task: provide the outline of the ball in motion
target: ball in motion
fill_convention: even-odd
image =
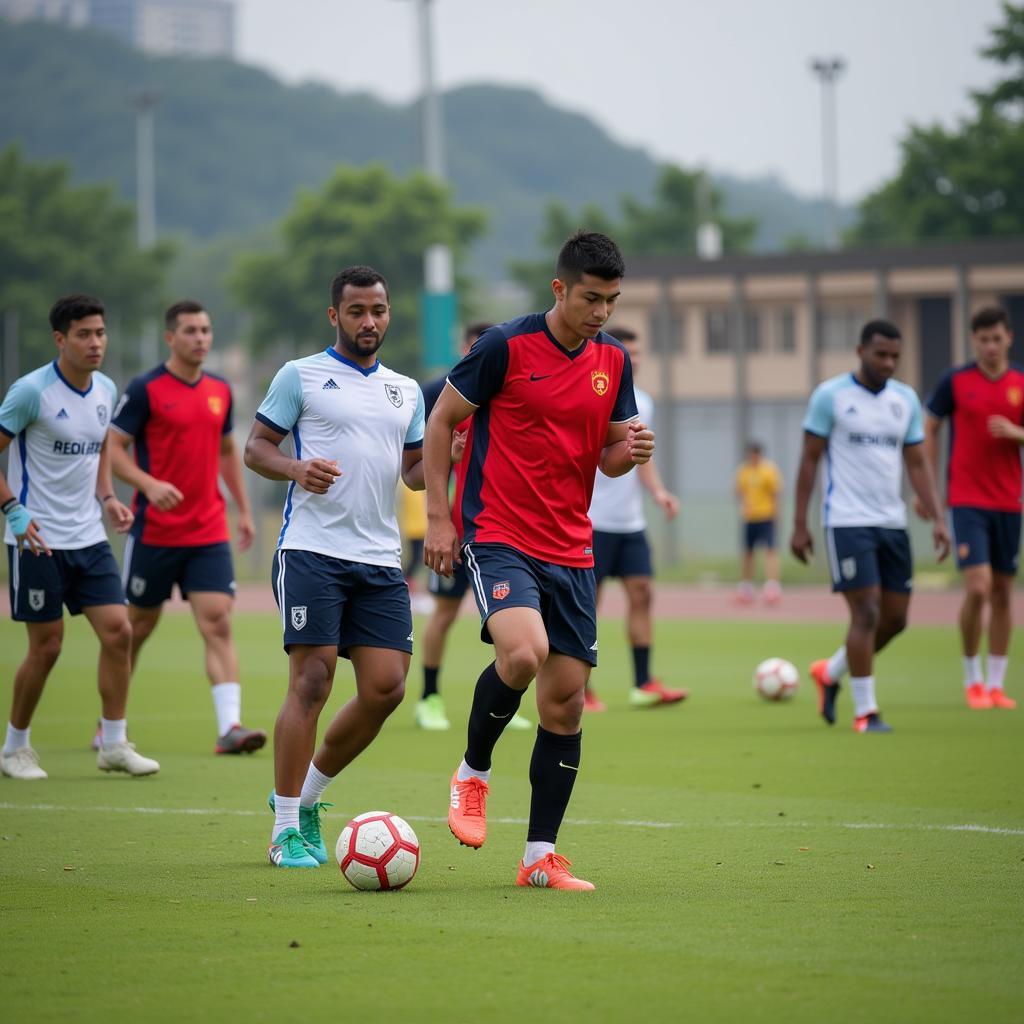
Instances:
[[[780,701],[788,699],[796,692],[799,682],[799,673],[795,666],[787,660],[779,658],[770,658],[761,662],[754,671],[753,682],[755,691],[763,698],[770,701]]]
[[[360,890],[397,890],[409,883],[418,869],[420,858],[420,847],[415,832],[407,822],[399,816],[383,811],[369,811],[354,817],[341,832],[336,847],[336,856],[341,872],[351,885]]]

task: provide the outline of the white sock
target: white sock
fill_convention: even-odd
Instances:
[[[763,588],[763,593],[767,595],[780,594],[782,589],[779,581],[772,579],[764,581]]]
[[[964,684],[965,688],[977,683],[985,681],[982,672],[981,655],[963,656],[964,678]],[[991,657],[989,661],[991,666]]]
[[[989,654],[987,657],[987,673],[988,685],[990,688],[1002,690],[1008,663],[1008,656],[998,656]]]
[[[284,797],[275,793],[275,823],[271,838],[272,842],[285,829],[290,828],[299,829],[299,815],[300,797]]]
[[[875,681],[873,676],[861,677],[851,677],[850,682],[855,710],[855,716],[859,718],[871,713],[878,711],[875,695]]]
[[[307,808],[314,807],[333,778],[321,773],[311,761],[301,790],[300,799],[300,805]]]
[[[108,720],[101,717],[101,742],[104,747],[126,742],[127,738],[127,732],[126,719],[114,720]]]
[[[241,688],[239,682],[224,682],[211,687],[211,694],[213,698],[217,720],[218,736],[224,736],[234,725],[241,724]]]
[[[548,854],[553,854],[555,850],[555,845],[551,843],[541,842],[528,842],[526,844],[523,860],[523,864],[528,866],[533,864]]]
[[[465,781],[472,777],[478,778],[485,782],[489,782],[490,770],[484,771],[478,770],[470,767],[463,758],[458,769],[457,776],[458,781]]]
[[[16,729],[9,722],[7,726],[6,739],[2,751],[4,756],[10,755],[21,748],[30,746],[30,727],[23,729]]]
[[[845,645],[839,648],[831,657],[828,662],[827,669],[828,676],[831,683],[837,683],[848,670],[848,663]]]

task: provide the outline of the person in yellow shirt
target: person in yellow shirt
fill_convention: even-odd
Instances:
[[[750,604],[755,596],[753,581],[755,549],[760,546],[764,548],[765,579],[763,596],[766,603],[775,604],[780,600],[779,561],[775,540],[775,528],[778,509],[778,497],[783,488],[783,480],[778,467],[764,456],[762,444],[753,441],[747,444],[747,456],[736,471],[736,492],[743,522],[743,550],[741,564],[741,577],[737,597],[739,603]]]

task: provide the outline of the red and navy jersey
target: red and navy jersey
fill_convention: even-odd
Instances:
[[[630,361],[624,347],[603,332],[569,352],[549,333],[544,314],[531,314],[487,330],[448,376],[448,383],[477,408],[472,418],[464,457],[457,473],[455,524],[465,543],[504,543],[540,560],[581,569],[593,565],[592,529],[588,513],[596,472],[610,424],[628,422],[637,416]]]
[[[1019,512],[1021,508],[1022,476],[1020,446],[1014,440],[995,438],[990,434],[988,419],[998,414],[1016,425],[1024,425],[1024,369],[1013,364],[995,380],[986,376],[975,362],[971,362],[948,372],[940,381],[927,403],[927,408],[935,417],[950,419],[950,446],[948,464],[948,506],[953,507],[970,507],[1001,511]]]
[[[222,437],[232,431],[232,395],[228,383],[218,376],[204,372],[194,384],[180,379],[162,365],[132,380],[124,393],[111,425],[134,439],[135,461],[144,472],[175,485],[184,495],[178,506],[166,511],[150,506],[145,496],[137,491],[132,505],[136,517],[131,534],[144,544],[175,547],[196,546],[224,542],[229,539],[225,501],[218,486]]]

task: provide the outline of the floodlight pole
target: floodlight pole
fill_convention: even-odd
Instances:
[[[145,91],[132,97],[132,105],[136,113],[136,199],[137,245],[140,252],[147,252],[156,244],[155,141],[154,110],[160,98],[154,93]],[[159,360],[159,344],[157,322],[150,317],[144,322],[139,341],[140,370]]]
[[[839,245],[838,214],[838,162],[836,82],[847,65],[842,57],[816,58],[811,61],[811,70],[822,84],[822,152],[825,243],[828,249],[837,249]]]

